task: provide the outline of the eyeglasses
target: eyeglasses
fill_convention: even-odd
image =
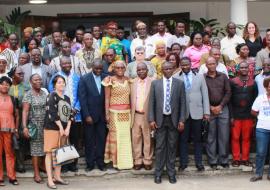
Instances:
[[[125,69],[124,65],[123,67],[115,67],[115,69]]]
[[[24,72],[18,72],[20,73],[15,73],[19,75],[24,75]]]

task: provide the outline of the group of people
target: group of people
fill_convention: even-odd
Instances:
[[[255,182],[262,179],[264,166],[270,141],[270,28],[266,32],[266,37],[262,40],[256,22],[247,22],[241,37],[236,34],[236,25],[232,22],[227,24],[227,36],[221,39],[214,37],[211,26],[205,26],[204,31],[195,31],[189,36],[185,34],[185,23],[177,23],[174,35],[168,32],[164,21],[157,21],[153,36],[149,36],[147,25],[141,21],[135,22],[136,30],[127,40],[124,29],[115,22],[109,21],[103,29],[98,25],[86,30],[82,25],[76,29],[74,38],[68,31],[61,32],[59,22],[52,22],[52,34],[45,36],[41,27],[34,28],[28,27],[24,30],[23,47],[19,46],[20,40],[16,34],[9,34],[7,47],[0,54],[0,186],[4,186],[3,165],[2,156],[5,152],[7,175],[11,184],[18,185],[16,172],[25,172],[24,161],[28,154],[31,154],[35,183],[44,183],[39,172],[46,172],[48,177],[47,186],[52,189],[56,189],[58,185],[69,185],[61,176],[61,171],[77,171],[77,160],[65,165],[57,164],[54,151],[64,143],[74,144],[77,149],[81,149],[82,141],[84,145],[87,173],[96,167],[103,172],[109,167],[118,169],[152,170],[154,165],[155,174],[154,182],[160,184],[165,164],[170,183],[177,183],[175,163],[178,151],[180,160],[179,171],[184,171],[188,166],[188,158],[189,142],[193,140],[196,169],[200,172],[205,170],[202,160],[203,149],[206,148],[209,166],[216,171],[218,165],[224,168],[229,168],[229,156],[230,144],[233,158],[232,166],[237,168],[241,165],[252,166],[249,157],[253,128],[256,124],[256,173],[249,181]],[[204,142],[202,132],[207,134]],[[270,169],[269,171],[267,179],[270,180]],[[155,165],[152,161],[155,154]]]

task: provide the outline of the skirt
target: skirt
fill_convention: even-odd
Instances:
[[[60,133],[58,130],[46,130],[45,128],[44,133],[44,152],[52,153],[52,149],[58,148],[59,147],[59,143]]]

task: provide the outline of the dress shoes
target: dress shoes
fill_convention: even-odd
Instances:
[[[174,176],[169,176],[169,183],[174,184],[177,182],[176,177]]]
[[[160,176],[155,176],[154,181],[156,184],[161,184],[162,182],[162,180]]]
[[[150,165],[144,165],[145,170],[152,170],[152,166]]]
[[[93,165],[92,167],[88,167],[84,170],[87,172],[91,172],[94,168]]]
[[[217,170],[217,164],[210,164],[211,169],[216,170]]]
[[[250,177],[250,182],[255,182],[261,180],[262,180],[262,176],[258,176],[257,175],[253,176],[251,179]]]
[[[198,171],[200,172],[205,171],[205,169],[203,165],[196,165],[197,171]]]
[[[229,164],[220,164],[224,169],[228,169],[229,168]]]
[[[232,166],[235,167],[239,167],[240,165],[240,161],[239,160],[235,160],[232,162]]]
[[[103,166],[98,166],[98,169],[101,171],[106,171],[106,168]]]
[[[136,170],[141,170],[142,166],[143,165],[134,165],[133,169]]]
[[[178,169],[178,171],[183,172],[187,167],[187,165],[180,165]]]

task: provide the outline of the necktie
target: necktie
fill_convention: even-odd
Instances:
[[[189,90],[191,87],[191,83],[189,79],[189,78],[187,73],[185,76],[185,86],[186,90]]]
[[[166,88],[166,93],[165,106],[165,110],[166,112],[170,112],[171,107],[170,106],[170,81],[171,80],[167,79]]]

